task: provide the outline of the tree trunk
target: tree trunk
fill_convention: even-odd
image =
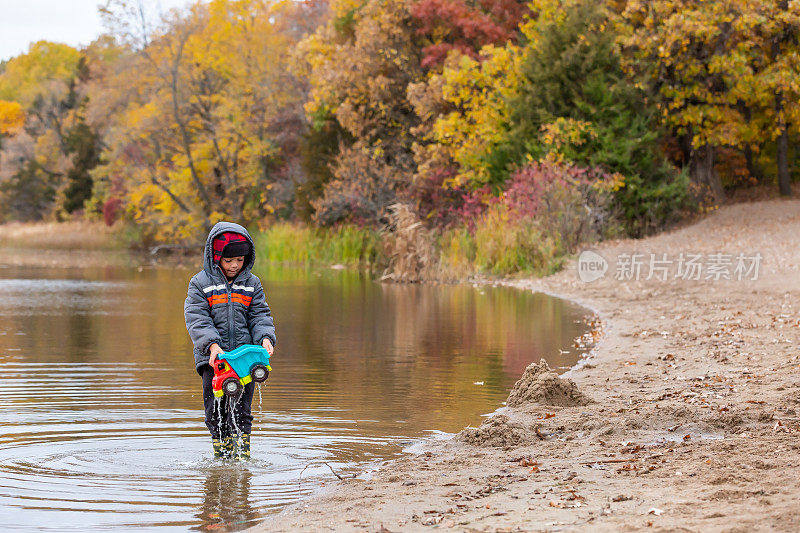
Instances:
[[[778,90],[775,99],[775,108],[778,126],[780,132],[777,142],[777,150],[776,159],[778,175],[778,181],[779,191],[782,196],[790,196],[791,192],[788,155],[788,129],[783,102],[783,94],[782,90]],[[772,43],[771,54],[773,62],[776,62],[781,53],[781,45],[791,41],[796,37],[796,31],[794,31],[788,26],[784,26],[782,31]],[[789,4],[788,0],[778,0],[778,6],[781,11],[789,11]]]
[[[762,183],[763,179],[763,175],[758,167],[755,162],[752,148],[750,144],[746,144],[744,148],[744,155],[748,172],[750,176],[755,179],[758,184]]]
[[[753,148],[751,143],[747,140],[744,145],[743,152],[745,158],[747,171],[750,177],[756,180],[757,183],[762,183],[764,178],[763,174],[756,164],[754,159]],[[752,119],[752,115],[750,107],[740,100],[739,107],[742,113],[745,123],[750,123]]]
[[[782,196],[791,196],[791,190],[788,157],[788,127],[783,116],[783,111],[782,94],[780,91],[776,96],[776,109],[780,134],[777,140],[777,158],[778,181],[779,191]]]
[[[678,140],[682,156],[681,165],[685,166],[691,161],[693,149],[692,146],[692,136],[693,138],[691,127],[688,132],[678,136]]]
[[[181,133],[181,138],[185,156],[186,156],[192,180],[196,187],[202,203],[204,216],[207,220],[212,210],[212,203],[204,185],[200,179],[195,166],[193,156],[191,149],[191,142],[187,128],[180,111],[178,99],[178,78],[181,58],[186,41],[186,37],[180,41],[179,46],[172,63],[170,72],[171,78],[171,90],[173,113],[173,117]]]
[[[719,174],[716,171],[714,166],[715,152],[713,146],[706,145],[693,150],[690,161],[690,179],[699,187],[701,198],[705,197],[711,199],[715,205],[721,205],[725,198],[724,192]]]

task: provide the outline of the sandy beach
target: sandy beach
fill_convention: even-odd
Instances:
[[[435,528],[462,531],[710,531],[800,531],[800,329],[800,200],[771,200],[725,206],[690,225],[646,239],[610,241],[591,248],[607,262],[607,271],[595,281],[581,281],[576,259],[564,270],[548,278],[504,282],[524,290],[542,291],[581,303],[596,312],[595,342],[588,361],[563,376],[574,383],[557,378],[543,366],[529,367],[504,408],[476,428],[467,428],[451,440],[427,443],[420,452],[387,463],[366,480],[331,481],[324,492],[285,510],[253,530],[264,531],[424,531]],[[584,277],[603,263],[594,255],[584,266]]]

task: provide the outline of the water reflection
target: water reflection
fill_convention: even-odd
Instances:
[[[66,520],[76,528],[239,529],[310,493],[332,476],[325,467],[302,469],[314,461],[327,461],[339,472],[356,472],[369,464],[400,453],[401,443],[436,431],[455,431],[497,408],[528,362],[544,357],[555,366],[573,364],[578,353],[559,354],[585,329],[583,310],[552,298],[513,290],[456,286],[377,285],[360,273],[274,269],[260,271],[276,320],[279,341],[270,378],[254,397],[253,460],[245,464],[214,462],[203,422],[201,388],[183,322],[182,305],[191,271],[165,268],[138,270],[111,267],[100,269],[2,269],[5,305],[0,310],[0,363],[4,370],[0,401],[0,477],[0,522],[8,529],[61,529]]]
[[[252,506],[250,502],[250,487],[252,475],[247,467],[235,463],[233,464],[216,464],[208,469],[205,475],[203,503],[199,513],[195,516],[202,522],[191,529],[202,531],[222,530],[229,531],[242,529],[253,525],[261,515]]]

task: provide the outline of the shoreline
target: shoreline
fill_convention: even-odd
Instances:
[[[616,280],[612,269],[601,279],[587,284],[578,280],[575,259],[561,272],[542,279],[502,280],[499,284],[539,291],[573,301],[599,316],[603,334],[587,363],[566,373],[594,403],[572,407],[531,403],[503,409],[489,418],[494,433],[515,432],[522,441],[508,446],[472,445],[454,439],[426,444],[422,453],[393,460],[378,469],[370,479],[341,482],[277,514],[249,531],[424,531],[434,527],[460,531],[623,530],[646,529],[716,531],[800,530],[800,489],[795,485],[800,476],[800,366],[796,346],[800,339],[800,325],[793,303],[800,294],[800,257],[795,236],[800,234],[800,200],[770,200],[726,206],[689,225],[641,240],[626,239],[601,243],[591,248],[609,259],[624,253],[666,253],[672,259],[682,252],[703,254],[763,254],[761,275],[755,280]]]

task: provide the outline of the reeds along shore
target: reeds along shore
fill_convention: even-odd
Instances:
[[[255,235],[258,257],[270,262],[297,264],[339,264],[347,266],[368,268],[382,279],[399,282],[448,281],[462,280],[477,274],[506,275],[521,273],[542,276],[558,271],[569,254],[559,238],[546,235],[539,226],[531,221],[482,220],[473,231],[463,228],[440,230],[428,230],[410,210],[403,206],[394,206],[392,213],[392,221],[388,227],[379,230],[351,225],[343,225],[332,228],[317,228],[301,224],[285,222],[276,223]]]
[[[520,272],[540,274],[556,271],[563,260],[555,239],[544,238],[537,228],[527,225],[498,221],[479,225],[473,233],[462,228],[440,231],[427,229],[410,209],[402,205],[393,207],[390,226],[380,229],[347,224],[322,228],[294,222],[274,222],[264,229],[253,231],[259,261],[295,265],[339,265],[370,270],[378,278],[401,282],[436,281],[454,281],[480,273],[505,274]],[[110,227],[99,221],[69,221],[65,222],[12,222],[0,226],[0,247],[16,249],[96,251],[111,250],[120,251],[146,248],[140,240],[133,224],[120,222]]]
[[[558,237],[548,236],[536,223],[499,217],[481,219],[472,231],[462,227],[447,229],[429,229],[408,206],[397,204],[391,208],[389,223],[381,229],[351,224],[343,224],[331,227],[317,227],[301,223],[281,221],[271,223],[261,230],[252,231],[256,244],[256,252],[260,263],[276,263],[294,265],[338,265],[369,270],[378,279],[397,282],[460,281],[479,274],[508,275],[519,273],[540,276],[557,271],[570,254]],[[99,221],[68,221],[64,222],[14,222],[2,225],[0,231],[0,247],[15,249],[98,251],[148,250],[134,224],[121,221],[110,227]],[[194,246],[181,247],[194,252]]]

